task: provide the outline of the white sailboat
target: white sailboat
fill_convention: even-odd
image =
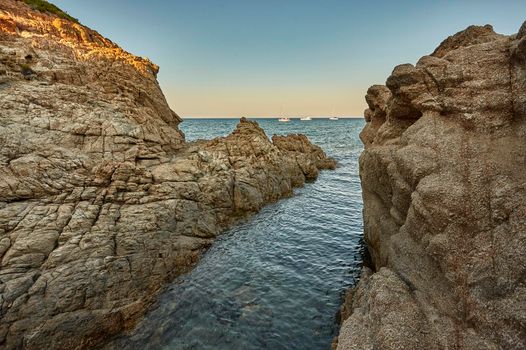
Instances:
[[[283,116],[284,113],[283,112],[283,106],[281,106],[280,116],[281,114],[282,116],[277,120],[280,122],[290,122],[290,118],[286,117]]]
[[[329,116],[329,120],[335,121],[340,119],[334,115],[335,113],[335,109],[333,105],[332,110],[332,112],[330,118]]]
[[[312,118],[308,116],[304,116],[306,117],[301,117],[300,120],[303,121],[308,121],[312,120]]]

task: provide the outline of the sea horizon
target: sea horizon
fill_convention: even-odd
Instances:
[[[240,115],[242,116],[179,116],[183,119],[238,119],[244,117],[248,119],[278,119],[284,117],[294,119],[298,119],[304,117],[308,117],[306,116],[246,116]],[[363,119],[363,116],[336,116],[340,119]],[[326,115],[328,116],[308,116],[309,117],[313,119],[327,119],[333,116]]]

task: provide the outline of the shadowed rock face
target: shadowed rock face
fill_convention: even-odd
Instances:
[[[369,107],[365,112],[367,123],[361,135],[366,148],[359,160],[364,202],[365,238],[374,266],[364,268],[361,279],[344,306],[350,316],[343,322],[337,349],[526,349],[526,52],[526,22],[517,35],[508,37],[494,33],[491,26],[471,27],[445,40],[432,55],[422,57],[415,66],[407,64],[396,67],[384,86],[371,86],[366,97]]]
[[[265,204],[292,194],[292,188],[316,177],[320,169],[333,168],[336,164],[303,136],[275,137],[272,143],[256,123],[242,119],[234,132],[227,137],[185,144],[184,136],[177,128],[180,119],[168,106],[155,78],[158,68],[147,60],[131,55],[97,33],[78,24],[32,10],[22,2],[0,0],[0,348],[77,349],[97,345],[106,338],[134,324],[166,282],[189,269],[219,233],[239,218],[257,211]]]

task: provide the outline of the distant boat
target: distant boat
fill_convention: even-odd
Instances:
[[[277,120],[280,122],[290,122],[290,118],[284,117],[280,118]]]
[[[301,117],[300,120],[303,121],[308,121],[312,120],[312,118],[308,116],[304,117]]]
[[[339,119],[339,118],[333,115],[335,114],[335,109],[333,105],[332,110],[331,117],[329,117],[329,120],[334,121],[340,120]]]

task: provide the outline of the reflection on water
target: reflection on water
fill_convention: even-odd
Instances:
[[[340,121],[317,120],[306,122],[295,120],[289,123],[280,123],[274,120],[257,120],[269,135],[275,134],[303,133],[340,162],[336,171],[323,171],[317,181],[295,191],[295,196],[265,207],[261,212],[222,235],[191,272],[176,279],[160,297],[158,302],[132,334],[115,340],[108,348],[151,349],[329,349],[338,326],[335,319],[343,292],[355,282],[359,272],[362,229],[362,207],[358,168],[358,157],[362,149],[358,134],[365,123],[361,120],[338,120]],[[187,120],[180,125],[189,140],[226,135],[235,127],[237,120]]]

